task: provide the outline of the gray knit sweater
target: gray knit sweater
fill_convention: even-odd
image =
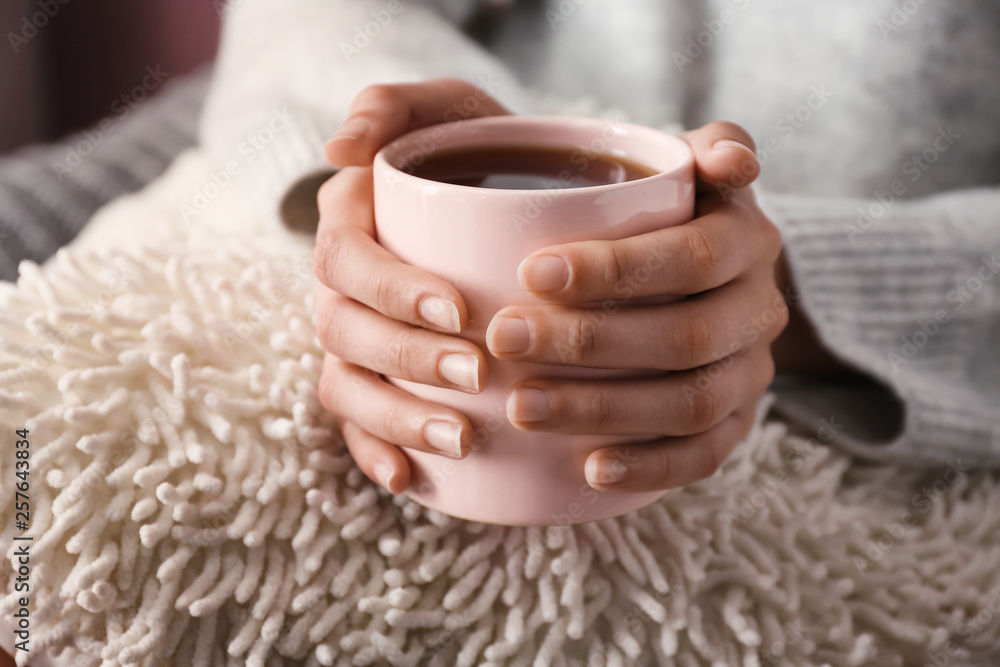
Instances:
[[[197,118],[202,104],[210,73],[202,70],[176,83],[168,83],[158,95],[132,110],[122,107],[119,113],[86,131],[70,135],[52,144],[26,148],[0,158],[0,280],[17,280],[17,263],[24,259],[42,262],[62,246],[71,241],[99,208],[119,196],[137,190],[161,174],[181,150],[195,143]]]
[[[524,0],[519,2],[464,0],[240,0],[228,11],[217,73],[201,119],[200,142],[221,166],[243,141],[282,109],[296,118],[238,181],[248,198],[275,211],[284,187],[322,164],[321,146],[345,116],[353,96],[366,84],[453,75],[479,82],[515,111],[536,111],[537,93],[567,99],[588,98],[591,109],[615,107],[622,118],[655,126],[697,126],[714,118],[741,122],[756,138],[763,170],[758,190],[765,210],[782,229],[800,303],[833,354],[878,383],[869,388],[802,382],[776,384],[781,410],[813,428],[816,437],[866,457],[924,464],[960,458],[964,464],[1000,465],[1000,221],[1000,132],[995,111],[1000,107],[1000,9],[986,0],[934,4],[920,0],[673,0]],[[498,7],[504,21],[491,23],[479,44],[464,32],[477,8]]]

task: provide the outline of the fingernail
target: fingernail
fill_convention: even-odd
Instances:
[[[543,292],[559,290],[565,288],[569,281],[569,267],[567,263],[562,257],[551,255],[541,255],[527,258],[520,266],[519,276],[522,287],[526,290]]]
[[[353,117],[345,121],[336,132],[333,139],[347,139],[358,140],[363,138],[367,135],[371,128],[369,121],[362,117]]]
[[[425,426],[424,435],[430,445],[445,455],[457,459],[463,458],[464,454],[461,443],[462,427],[458,424],[440,421],[432,421]]]
[[[439,372],[446,381],[474,392],[480,392],[479,377],[479,360],[475,355],[456,353],[443,356],[439,364]]]
[[[506,406],[509,419],[514,422],[542,422],[548,420],[551,414],[551,402],[547,392],[531,388],[517,388],[511,393]]]
[[[590,455],[585,464],[585,474],[588,484],[594,488],[611,486],[621,483],[627,476],[627,467],[623,462],[612,457]]]
[[[518,353],[527,351],[531,344],[531,331],[528,322],[522,318],[510,317],[502,317],[493,325],[493,330],[489,333],[490,341],[489,346],[491,350],[501,353]]]
[[[381,462],[376,464],[373,471],[376,478],[380,485],[384,487],[388,491],[392,492],[391,486],[391,482],[394,476],[392,469],[387,465]]]
[[[436,296],[430,296],[423,299],[419,304],[419,313],[424,320],[438,327],[458,333],[461,331],[460,319],[457,307],[454,303]]]
[[[712,150],[721,150],[727,148],[737,148],[745,152],[756,159],[756,154],[751,148],[739,142],[728,139],[721,139],[712,144]]]

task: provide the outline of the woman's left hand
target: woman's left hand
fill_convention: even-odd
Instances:
[[[652,491],[685,485],[712,475],[754,424],[756,404],[775,376],[770,344],[787,324],[788,310],[775,281],[775,266],[782,248],[781,234],[760,209],[749,186],[759,172],[752,138],[736,124],[716,122],[682,135],[695,152],[698,193],[692,222],[617,241],[587,241],[544,248],[525,259],[517,271],[522,288],[552,305],[506,307],[493,318],[487,333],[488,350],[499,359],[591,367],[650,369],[665,371],[652,377],[612,380],[567,380],[539,377],[522,380],[513,387],[507,402],[507,417],[520,430],[573,434],[662,435],[658,440],[603,448],[589,455],[585,469],[588,483],[599,490]],[[670,294],[685,298],[665,305],[629,306],[629,299]]]

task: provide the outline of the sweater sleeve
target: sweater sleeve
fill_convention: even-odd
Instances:
[[[238,174],[234,182],[262,215],[276,215],[283,195],[300,179],[315,179],[316,171],[328,168],[322,156],[324,142],[337,130],[356,94],[368,84],[413,81],[449,76],[467,79],[515,110],[523,109],[522,90],[507,68],[460,30],[478,3],[474,0],[242,0],[231,4],[225,14],[222,41],[214,80],[202,117],[199,140],[211,163]]]
[[[100,207],[121,195],[137,190],[160,175],[178,153],[195,142],[197,120],[208,79],[208,71],[201,71],[175,83],[168,83],[162,92],[131,114],[108,118],[89,130],[69,136],[59,143],[30,147],[0,158],[0,280],[16,280],[18,263],[25,259],[42,262],[72,240]]]
[[[778,409],[816,428],[821,440],[833,440],[853,453],[874,459],[927,464],[961,460],[962,464],[1000,466],[1000,191],[985,188],[949,192],[917,200],[902,201],[888,191],[873,201],[811,198],[761,193],[761,205],[781,229],[799,306],[815,328],[822,343],[845,363],[877,381],[876,387],[843,386],[797,381],[776,385]]]

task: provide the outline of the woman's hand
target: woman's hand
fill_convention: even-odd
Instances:
[[[474,344],[455,335],[467,324],[467,309],[459,292],[447,281],[401,262],[375,242],[372,161],[378,149],[409,130],[450,120],[508,113],[502,106],[474,85],[456,79],[440,79],[423,83],[368,87],[352,103],[348,118],[326,146],[326,157],[332,164],[345,167],[321,187],[318,198],[320,214],[314,258],[315,270],[320,283],[315,305],[318,336],[327,351],[319,387],[320,402],[338,418],[347,447],[364,474],[394,493],[400,493],[409,485],[409,462],[396,445],[456,458],[464,457],[472,447],[473,429],[467,418],[456,410],[420,399],[386,382],[381,375],[478,394],[486,381],[485,354]]]
[[[592,453],[584,466],[588,483],[595,488],[646,491],[682,486],[712,475],[754,423],[756,403],[772,381],[775,369],[769,345],[787,324],[788,310],[775,281],[775,265],[782,247],[780,232],[758,207],[752,189],[734,189],[731,182],[752,183],[759,171],[750,136],[737,125],[717,122],[681,135],[695,151],[698,193],[694,221],[618,241],[587,241],[544,248],[525,259],[517,269],[522,288],[553,305],[509,306],[495,315],[486,334],[489,351],[500,359],[592,367],[654,369],[668,372],[640,379],[594,380],[535,378],[522,380],[513,387],[507,403],[507,417],[518,429],[573,434],[661,434],[660,440],[605,448]],[[629,307],[630,299],[670,295],[686,297],[664,305]]]
[[[788,314],[774,284],[773,268],[781,246],[780,235],[755,204],[752,191],[721,187],[736,173],[747,183],[758,175],[750,137],[736,125],[716,123],[683,135],[696,153],[699,194],[694,222],[615,242],[583,242],[544,249],[526,259],[517,272],[524,288],[553,305],[506,308],[495,316],[486,337],[495,357],[567,365],[643,368],[674,372],[644,379],[582,382],[539,378],[524,380],[514,387],[507,405],[509,420],[520,429],[566,433],[661,434],[659,441],[601,449],[590,456],[585,470],[592,487],[642,491],[683,485],[712,474],[752,424],[755,403],[774,376],[769,345],[784,325]],[[320,384],[321,403],[339,418],[345,440],[358,465],[370,477],[396,494],[407,487],[411,470],[397,445],[459,458],[471,449],[472,427],[456,410],[421,400],[385,382],[379,374],[476,393],[485,385],[485,356],[473,343],[452,335],[466,325],[466,307],[459,293],[447,282],[401,262],[374,242],[371,161],[378,148],[410,129],[457,118],[508,113],[499,104],[471,85],[454,79],[366,89],[356,98],[349,118],[325,149],[332,164],[351,165],[322,187],[319,198],[321,215],[315,257],[320,286],[316,302],[317,332],[328,352]],[[680,302],[657,306],[635,306],[619,301],[614,312],[575,305],[630,297],[686,295]]]

